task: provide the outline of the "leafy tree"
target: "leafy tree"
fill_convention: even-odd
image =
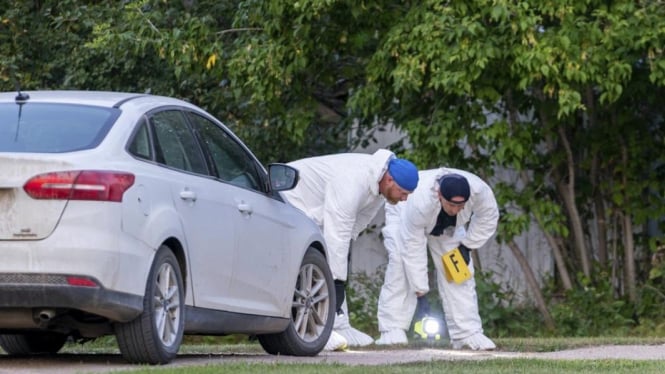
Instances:
[[[244,2],[243,17],[236,18],[236,27],[262,29],[251,37],[241,36],[235,41],[247,49],[233,55],[234,77],[243,77],[243,88],[256,93],[256,101],[278,101],[285,90],[299,90],[310,81],[295,74],[312,70],[350,81],[348,109],[364,130],[391,121],[407,132],[413,147],[409,155],[423,168],[446,164],[469,169],[494,182],[503,211],[499,239],[507,243],[522,266],[546,323],[554,326],[525,257],[513,238],[524,231],[532,221],[540,225],[550,242],[564,288],[583,287],[582,278],[594,279],[593,261],[614,269],[613,280],[617,294],[636,302],[637,266],[646,256],[636,257],[635,241],[648,219],[663,217],[663,154],[662,95],[641,93],[662,91],[664,66],[662,57],[664,9],[660,1],[476,1],[369,2],[353,3],[344,1]],[[328,50],[335,52],[332,56],[359,64],[352,74],[334,69]],[[352,35],[367,35],[361,48],[348,48],[342,42]],[[269,74],[258,77],[252,65],[257,64]],[[507,171],[507,175],[494,175],[497,170]],[[608,244],[616,249],[609,256]]]
[[[497,170],[508,170],[514,174],[495,183],[503,211],[500,239],[507,243],[519,260],[522,252],[511,239],[526,227],[525,213],[534,219],[548,236],[565,288],[573,287],[569,274],[578,272],[593,280],[591,261],[598,261],[619,271],[613,272],[616,291],[635,303],[637,278],[634,240],[644,228],[647,218],[663,217],[663,156],[662,91],[665,62],[662,48],[665,36],[660,25],[665,15],[661,1],[490,1],[425,1],[414,7],[390,29],[367,68],[367,82],[350,101],[358,112],[393,119],[407,131],[414,146],[413,155],[424,165],[436,165],[443,160],[478,171],[489,178]],[[613,241],[614,254],[608,256],[607,241]],[[595,217],[597,228],[589,228]]]
[[[178,96],[195,102],[227,122],[265,161],[285,161],[305,156],[342,151],[371,141],[384,124],[394,124],[409,136],[408,156],[424,169],[444,165],[472,170],[492,183],[502,210],[498,239],[506,244],[522,267],[532,295],[548,326],[555,326],[525,254],[530,248],[521,248],[514,239],[534,224],[540,227],[551,247],[560,287],[574,300],[583,288],[612,289],[612,298],[628,300],[639,313],[639,288],[649,275],[649,254],[662,242],[662,235],[646,226],[659,221],[662,234],[665,162],[663,114],[665,6],[661,0],[525,0],[371,1],[325,0],[165,1],[161,0],[95,1],[0,1],[0,83],[4,89],[14,89],[11,77],[16,75],[24,88],[65,88],[126,90]]]
[[[24,89],[103,89],[133,91],[163,90],[171,85],[160,84],[172,73],[170,66],[152,50],[140,48],[129,39],[113,47],[94,49],[91,44],[95,30],[104,30],[109,21],[115,18],[123,9],[114,1],[102,2],[92,1],[65,0],[61,1],[2,1],[0,17],[0,75],[4,89],[14,89],[14,79]]]
[[[158,1],[131,1],[113,19],[95,29],[92,47],[97,50],[110,50],[114,56],[134,47],[137,54],[154,50],[175,76],[176,87],[167,93],[188,98],[221,118],[256,151],[260,158],[267,161],[284,161],[315,154],[337,152],[346,147],[346,134],[351,124],[344,110],[347,84],[328,71],[338,69],[352,72],[358,69],[352,61],[334,61],[333,51],[318,50],[317,54],[327,69],[314,65],[315,58],[301,54],[293,45],[281,45],[270,38],[290,33],[291,27],[279,28],[277,24],[261,17],[262,12],[277,14],[285,22],[292,19],[287,7],[275,2],[203,1],[177,3]],[[314,47],[317,43],[322,47],[331,43],[307,39],[309,23],[294,34]],[[314,24],[321,29],[337,27],[334,20]]]
[[[23,89],[100,89],[150,93],[179,97],[199,105],[227,123],[237,134],[243,138],[264,162],[285,161],[311,154],[336,152],[346,147],[346,134],[351,123],[344,120],[344,90],[337,88],[325,89],[314,72],[310,78],[310,87],[300,90],[282,90],[285,94],[278,97],[259,97],[243,85],[265,75],[264,66],[253,64],[258,70],[246,78],[234,74],[235,68],[230,61],[232,55],[245,51],[245,43],[238,41],[238,35],[252,36],[253,28],[233,28],[233,18],[243,10],[240,1],[184,1],[180,2],[148,1],[86,1],[72,0],[16,1],[0,0],[0,85],[6,90],[14,90],[16,82]],[[302,92],[313,92],[317,98],[308,96]]]

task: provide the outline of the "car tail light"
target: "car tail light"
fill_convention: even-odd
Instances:
[[[96,288],[100,286],[93,280],[86,277],[67,276],[67,283],[72,286],[83,287],[92,287]]]
[[[135,178],[133,174],[122,172],[85,170],[83,171],[72,171],[54,172],[37,175],[29,180],[23,187],[27,194],[33,198],[38,199],[73,200],[87,200],[121,202],[124,192],[133,185]]]

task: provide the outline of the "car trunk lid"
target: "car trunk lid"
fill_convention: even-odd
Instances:
[[[68,201],[66,200],[35,199],[29,196],[23,188],[26,182],[36,175],[55,170],[63,170],[68,168],[67,163],[60,161],[45,161],[13,156],[0,155],[0,240],[38,240],[47,237],[55,228]]]

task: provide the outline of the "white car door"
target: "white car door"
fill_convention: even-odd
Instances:
[[[229,193],[229,186],[210,176],[203,154],[182,112],[177,110],[169,110],[151,114],[149,119],[151,124],[157,162],[168,167],[164,172],[173,174],[170,183],[173,202],[180,217],[185,237],[188,256],[192,295],[195,306],[217,309],[231,309],[236,303],[224,290],[229,289],[233,272],[233,259],[236,246],[236,221],[240,218],[235,201]]]
[[[288,284],[293,281],[288,276],[291,271],[287,264],[290,260],[289,246],[287,241],[288,231],[293,229],[289,222],[282,202],[245,189],[244,193],[236,194],[237,202],[244,205],[246,209],[243,219],[238,222],[236,237],[238,247],[234,259],[234,274],[229,291],[233,298],[243,301],[243,306],[247,308],[245,312],[258,314],[279,315],[283,314],[285,303],[290,303],[293,296],[294,284]]]
[[[216,124],[198,115],[192,114],[189,117],[212,161],[218,178],[228,183],[221,199],[230,199],[235,210],[232,214],[235,231],[235,249],[232,261],[232,270],[229,288],[217,290],[234,304],[234,311],[245,313],[276,316],[282,316],[284,312],[283,306],[293,297],[293,285],[288,285],[286,265],[290,260],[290,255],[286,241],[287,232],[290,228],[289,217],[284,214],[285,203],[267,192],[267,174],[254,158],[236,138]]]

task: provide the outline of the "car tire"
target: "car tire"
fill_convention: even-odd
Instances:
[[[131,363],[158,364],[166,364],[174,359],[182,342],[184,329],[184,293],[183,280],[178,261],[172,251],[166,246],[162,246],[156,254],[147,282],[143,305],[143,312],[131,322],[115,324],[115,331],[118,345],[124,359]]]
[[[335,310],[334,287],[332,275],[328,264],[323,254],[314,248],[309,248],[306,253],[301,264],[294,290],[291,314],[291,320],[286,330],[280,333],[260,335],[256,336],[266,353],[299,356],[315,356],[322,350],[330,336],[333,327]]]
[[[27,334],[14,334],[0,335],[0,346],[8,355],[17,356],[22,356],[44,354],[57,354],[67,341],[67,335],[51,332],[35,332]]]

